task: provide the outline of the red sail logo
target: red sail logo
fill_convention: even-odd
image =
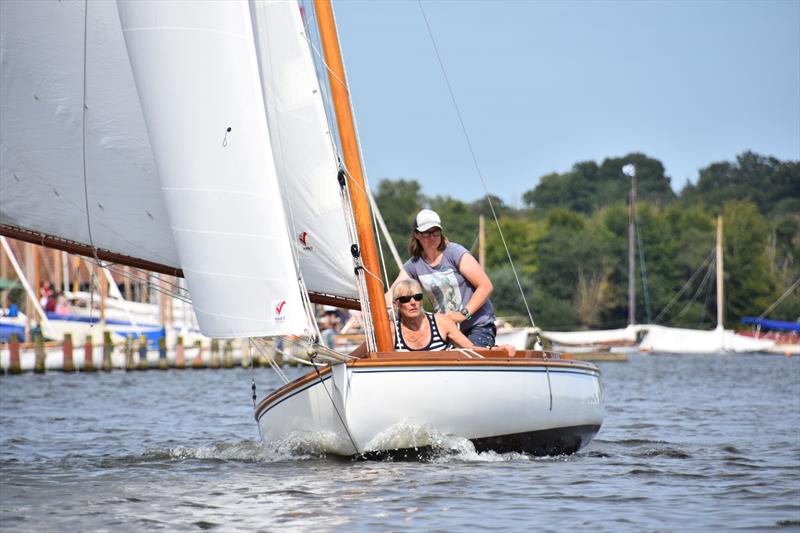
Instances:
[[[286,303],[286,301],[280,301],[275,307],[276,316],[280,316],[284,307]]]
[[[309,236],[308,232],[304,231],[298,235],[298,239],[302,245],[303,249],[306,250],[312,250],[313,248],[308,242],[310,236]]]

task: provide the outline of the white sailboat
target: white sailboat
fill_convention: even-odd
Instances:
[[[637,337],[644,327],[636,325],[635,312],[635,244],[636,202],[636,167],[632,164],[626,164],[621,171],[630,178],[631,182],[629,194],[628,254],[628,325],[624,328],[578,331],[541,331],[542,336],[554,342],[554,349],[576,353],[586,353],[605,350],[612,348],[630,350],[635,350]]]
[[[439,435],[470,439],[478,450],[515,451],[539,454],[571,453],[586,445],[602,425],[604,400],[598,367],[590,363],[554,359],[542,352],[522,352],[512,359],[487,350],[391,353],[392,339],[387,316],[349,100],[330,2],[315,2],[345,164],[340,172],[305,30],[296,1],[169,2],[15,2],[2,2],[2,88],[0,233],[105,260],[185,277],[202,333],[216,338],[300,336],[318,367],[262,399],[255,412],[264,443],[311,442],[313,449],[345,456],[431,445]],[[355,359],[321,348],[309,301],[364,309],[369,357]]]
[[[733,331],[724,329],[723,322],[724,313],[722,233],[722,218],[717,217],[716,247],[717,322],[714,330],[703,330],[684,328],[678,328],[656,325],[650,325],[639,347],[641,351],[651,352],[685,354],[705,354],[755,352],[767,351],[774,346],[774,340],[751,337],[737,334]]]

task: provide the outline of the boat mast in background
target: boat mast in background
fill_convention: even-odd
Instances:
[[[385,290],[380,275],[380,268],[366,190],[363,174],[349,93],[335,23],[332,6],[330,0],[315,0],[314,4],[318,22],[331,91],[333,105],[342,146],[342,153],[348,177],[355,183],[356,188],[349,187],[355,222],[358,234],[359,250],[366,272],[362,272],[367,288],[369,309],[363,309],[370,314],[374,328],[374,340],[367,334],[367,342],[370,351],[390,352],[393,344],[388,315],[385,308],[384,294]]]
[[[629,211],[628,246],[628,325],[635,325],[635,239],[636,195],[636,170],[634,164],[628,164],[623,167],[623,173],[629,176],[631,183],[629,195]]]
[[[723,329],[723,307],[724,309],[723,300],[724,295],[723,278],[723,260],[722,241],[723,237],[722,230],[722,216],[718,214],[717,221],[716,244],[716,271],[717,293],[717,329]]]

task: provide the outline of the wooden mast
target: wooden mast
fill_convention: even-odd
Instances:
[[[342,146],[342,154],[347,171],[356,187],[349,187],[355,222],[357,229],[361,257],[366,272],[364,273],[369,301],[369,309],[364,311],[370,313],[375,331],[376,349],[381,352],[392,351],[393,341],[388,316],[385,307],[384,293],[375,239],[363,175],[349,92],[335,24],[332,6],[330,0],[315,0],[314,3],[325,60],[327,66],[332,99]],[[368,338],[368,346],[372,344]]]

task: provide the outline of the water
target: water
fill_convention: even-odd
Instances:
[[[196,370],[6,376],[0,379],[0,528],[4,531],[183,531],[214,529],[221,531],[392,530],[551,530],[634,531],[770,529],[800,530],[800,358],[776,356],[633,356],[628,363],[602,363],[607,406],[604,428],[588,448],[573,456],[534,458],[516,454],[477,454],[466,444],[429,462],[383,462],[269,455],[262,450],[252,412],[249,370]],[[255,370],[260,396],[278,383],[273,373],[265,368]]]

